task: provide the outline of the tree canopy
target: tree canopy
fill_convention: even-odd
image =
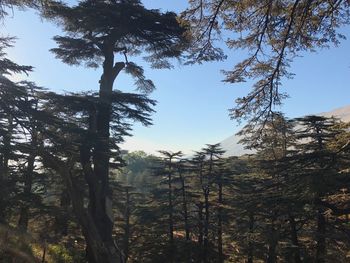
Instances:
[[[7,57],[6,48],[11,48],[13,37],[0,37],[0,262],[87,262],[91,263],[162,262],[270,262],[348,262],[350,249],[349,234],[350,194],[349,190],[350,140],[349,124],[338,119],[312,115],[291,119],[275,109],[286,95],[279,90],[284,78],[291,77],[289,66],[295,56],[303,52],[338,44],[343,37],[339,32],[341,27],[349,23],[349,1],[340,0],[328,1],[297,0],[289,1],[268,0],[264,1],[190,0],[190,7],[179,18],[175,13],[145,8],[140,0],[84,0],[71,4],[58,1],[0,0],[0,8],[15,6],[37,8],[41,16],[56,22],[63,30],[63,35],[54,37],[57,46],[50,50],[67,65],[100,67],[102,72],[95,90],[59,93],[38,86],[29,80],[15,81],[16,74],[29,74],[34,68],[17,64]],[[245,147],[254,151],[244,156],[228,156],[219,144],[208,144],[188,157],[180,151],[159,151],[157,157],[140,151],[130,153],[119,148],[126,136],[131,136],[134,122],[147,126],[152,125],[152,115],[156,101],[149,97],[149,92],[155,88],[153,82],[145,77],[143,68],[130,60],[142,58],[154,68],[171,68],[174,59],[187,59],[188,63],[225,59],[223,51],[215,45],[222,31],[235,33],[226,42],[230,47],[247,49],[251,55],[226,74],[226,82],[241,82],[253,77],[258,80],[249,96],[238,99],[238,106],[231,112],[234,118],[252,117],[239,134]],[[113,84],[122,71],[134,76],[137,92],[126,92]],[[0,9],[0,16],[6,16],[6,10]]]
[[[304,54],[304,51],[314,51],[334,45],[337,46],[345,37],[342,33],[342,28],[350,24],[350,2],[345,0],[321,0],[317,1],[301,0],[276,1],[272,0],[256,1],[252,0],[240,1],[214,0],[189,0],[190,6],[182,15],[190,22],[192,35],[195,40],[190,58],[191,62],[200,62],[208,60],[220,60],[225,58],[223,51],[217,46],[219,38],[224,37],[228,47],[235,50],[242,49],[248,52],[247,57],[235,65],[232,70],[226,71],[224,81],[231,83],[240,83],[249,79],[255,81],[251,90],[247,95],[236,100],[236,105],[231,111],[231,118],[256,120],[260,118],[266,118],[274,111],[276,106],[280,106],[287,94],[281,91],[283,80],[294,76],[289,68],[294,58]]]

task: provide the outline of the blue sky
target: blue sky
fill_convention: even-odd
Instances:
[[[239,128],[236,123],[228,118],[228,109],[234,107],[234,101],[238,96],[242,96],[248,92],[251,83],[237,84],[233,85],[222,83],[223,76],[219,71],[223,69],[228,70],[245,55],[241,52],[235,51],[228,51],[228,59],[223,62],[214,62],[201,65],[185,66],[174,63],[174,70],[152,70],[143,63],[148,78],[152,79],[156,85],[158,89],[150,96],[158,101],[153,119],[154,125],[148,128],[136,125],[133,138],[128,139],[124,147],[131,150],[141,149],[152,152],[159,149],[182,150],[188,153],[192,150],[197,150],[207,143],[216,143],[237,132]],[[297,75],[292,80],[288,80],[283,83],[283,89],[289,93],[290,98],[286,100],[283,109],[287,116],[292,117],[327,111],[350,104],[350,49],[349,40],[341,42],[340,47],[322,50],[316,53],[308,53],[292,62],[291,71]],[[54,25],[41,20],[34,12],[21,12],[15,10],[2,25],[2,34],[14,36],[18,38],[13,49],[8,50],[9,56],[18,63],[35,66],[35,71],[28,77],[39,85],[57,91],[97,90],[101,71],[79,67],[70,67],[57,60],[48,50],[56,45],[52,39],[54,35],[60,34],[60,30]],[[186,0],[167,1],[161,0],[144,0],[146,7],[179,11],[186,7]],[[130,91],[132,82],[127,76],[121,74],[116,81],[115,88]],[[348,27],[344,32],[350,38],[350,31]]]

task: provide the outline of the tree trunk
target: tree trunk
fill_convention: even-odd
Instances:
[[[326,220],[324,216],[323,212],[321,208],[318,208],[317,215],[317,228],[316,239],[317,243],[316,248],[316,252],[315,263],[323,263],[325,262],[326,254]],[[323,132],[321,130],[318,126],[316,129],[318,146],[320,153],[324,148],[324,141],[323,141],[321,133]],[[316,196],[317,196],[316,200],[316,204],[322,195],[323,195],[321,191],[317,191]],[[322,159],[320,159],[321,169],[325,169],[325,165],[322,161]],[[323,175],[322,177],[317,179],[323,181]]]
[[[102,238],[97,225],[96,226],[95,220],[88,211],[85,210],[82,198],[82,194],[77,188],[71,178],[68,183],[70,187],[69,193],[72,201],[73,207],[82,228],[83,234],[87,243],[88,251],[88,259],[89,263],[98,263],[102,262],[111,263],[119,262],[120,256],[117,252],[113,242],[113,247],[104,245],[107,243]]]
[[[169,237],[170,255],[170,262],[173,262],[174,248],[174,240],[173,233],[174,229],[173,222],[173,209],[172,190],[172,179],[171,172],[169,169],[168,178],[168,200],[169,218]],[[169,164],[169,168],[170,170],[170,166]],[[171,158],[170,161],[168,162],[171,162]]]
[[[3,189],[1,189],[0,194],[0,223],[5,223],[6,221],[6,213],[5,213],[8,203],[7,205],[6,199],[9,195],[8,191],[9,191],[8,187],[9,173],[9,163],[11,151],[11,144],[13,129],[13,118],[10,116],[8,116],[8,128],[4,135],[3,136],[3,150],[1,158],[0,177],[0,182]]]
[[[272,221],[270,233],[268,248],[268,254],[267,263],[276,263],[277,257],[276,253],[276,249],[278,242],[278,232],[275,228],[274,223],[274,219],[272,219]]]
[[[106,244],[110,244],[112,241],[113,217],[111,216],[112,208],[111,210],[112,194],[109,184],[109,161],[110,157],[109,140],[109,129],[111,110],[111,105],[108,97],[111,95],[111,89],[106,90],[102,88],[101,84],[100,98],[97,110],[97,117],[96,122],[97,126],[96,143],[94,146],[93,154],[94,174],[97,184],[94,188],[95,191],[92,197],[96,200],[92,200],[90,210],[102,239]]]
[[[29,199],[32,191],[33,177],[34,172],[35,164],[36,153],[35,152],[37,148],[37,133],[34,131],[32,134],[31,142],[31,146],[30,153],[28,159],[27,168],[25,174],[24,195],[25,199],[24,203],[21,208],[20,213],[18,224],[18,226],[21,230],[26,231],[27,231],[28,224],[29,218],[29,210],[31,201]]]
[[[219,181],[219,185],[218,183],[219,188],[218,195],[218,262],[221,263],[223,262],[223,253],[222,234],[222,208],[223,202],[222,183],[221,176],[220,174]]]
[[[4,157],[2,153],[0,156],[0,183],[1,187],[0,196],[0,224],[4,224],[5,222],[5,209],[6,205],[5,198],[6,193],[5,192],[6,182],[4,174]]]
[[[295,263],[300,263],[302,262],[300,256],[300,251],[298,239],[297,232],[296,223],[293,215],[290,214],[289,217],[290,228],[291,234],[291,240],[294,247],[293,250],[294,259]]]
[[[188,217],[187,200],[186,196],[185,181],[185,177],[184,179],[181,175],[181,179],[182,189],[181,187],[182,195],[183,212],[184,214],[184,223],[185,231],[186,241],[190,241],[190,230],[188,221]]]
[[[249,213],[249,234],[248,248],[247,263],[253,263],[253,248],[254,248],[252,240],[251,241],[254,228],[254,217],[253,213]]]
[[[70,203],[71,203],[70,200],[68,191],[65,189],[64,189],[61,194],[60,201],[60,208],[58,214],[55,219],[55,233],[63,236],[67,236],[68,234],[68,219],[69,221],[68,215],[68,211]]]
[[[32,189],[32,184],[34,168],[35,157],[32,153],[31,155],[28,159],[28,164],[26,174],[24,189],[24,196],[26,200],[24,200],[24,204],[22,206],[20,210],[20,214],[18,223],[18,227],[22,230],[26,232],[27,230],[29,218],[29,208],[30,200],[29,200]]]
[[[198,249],[198,262],[202,262],[203,258],[203,251],[202,253],[203,247],[203,203],[201,202],[199,202],[198,207]]]
[[[186,260],[187,262],[191,262],[192,252],[191,250],[192,246],[190,242],[190,227],[189,225],[187,204],[186,191],[185,179],[182,173],[180,172],[181,185],[182,201],[183,210],[184,220],[185,236],[187,244],[186,249]]]
[[[89,190],[89,212],[95,224],[100,237],[101,241],[108,250],[112,251],[112,254],[116,254],[114,241],[112,235],[114,217],[112,213],[112,191],[109,185],[109,172],[110,150],[110,132],[111,110],[111,98],[114,80],[125,65],[123,62],[119,62],[114,65],[114,56],[113,52],[114,44],[105,42],[104,50],[105,60],[103,66],[103,74],[100,81],[99,99],[97,107],[96,118],[93,122],[94,126],[91,131],[96,133],[95,141],[92,153],[93,169],[91,167],[91,163],[88,173],[84,176],[88,178]],[[90,164],[90,159],[88,159],[85,165]]]
[[[205,204],[205,212],[204,231],[204,243],[203,256],[204,262],[208,262],[208,256],[209,242],[208,238],[209,234],[209,196],[209,190],[208,188],[204,190]]]
[[[320,209],[318,210],[317,221],[317,230],[316,241],[317,239],[316,254],[315,263],[323,263],[325,262],[326,254],[326,220],[323,213],[322,209]]]
[[[125,224],[124,243],[124,248],[123,250],[124,254],[124,259],[125,263],[127,262],[129,255],[129,248],[130,230],[130,197],[129,190],[130,189],[126,188],[126,199],[125,216],[124,214],[125,220]]]
[[[276,240],[270,240],[269,244],[268,253],[267,263],[276,263],[277,256],[276,255],[276,248],[277,242],[274,241]]]
[[[68,193],[73,205],[73,210],[77,218],[80,225],[87,244],[88,258],[87,257],[89,263],[98,263],[102,262],[107,263],[113,263],[124,262],[119,250],[113,241],[113,247],[107,246],[105,242],[102,238],[94,219],[89,211],[84,207],[83,190],[79,188],[72,173],[73,162],[68,161],[69,163],[64,162],[44,151],[41,156],[46,167],[50,167],[57,171],[63,178],[66,184]]]

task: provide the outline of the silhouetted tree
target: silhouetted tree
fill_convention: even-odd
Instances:
[[[173,152],[161,151],[159,152],[163,155],[164,163],[164,175],[167,176],[168,196],[168,209],[169,231],[169,235],[170,257],[169,261],[173,262],[174,258],[174,223],[174,203],[173,205],[174,199],[173,195],[174,189],[173,185],[174,177],[175,172],[176,174],[176,170],[175,161],[182,156],[182,152],[181,151],[172,153]]]
[[[110,155],[110,129],[114,127],[110,125],[112,116],[111,112],[113,100],[119,93],[113,93],[113,85],[116,78],[123,69],[136,79],[135,83],[140,90],[147,92],[154,90],[154,84],[144,77],[142,68],[134,63],[128,61],[128,55],[135,55],[143,52],[147,55],[146,59],[155,67],[160,68],[164,67],[169,68],[171,64],[165,59],[180,57],[184,41],[183,35],[184,29],[179,26],[174,13],[161,13],[157,10],[148,10],[144,8],[140,1],[133,0],[127,1],[92,1],[86,0],[73,7],[61,4],[52,5],[46,15],[60,22],[68,36],[56,36],[55,40],[58,44],[58,48],[51,49],[62,62],[72,65],[78,65],[85,62],[88,67],[97,67],[102,65],[103,71],[100,81],[99,94],[95,109],[92,116],[94,124],[90,129],[95,135],[96,144],[85,151],[91,151],[91,160],[86,158],[85,166],[91,166],[88,170],[92,172],[90,184],[90,212],[97,227],[98,232],[107,249],[107,255],[94,255],[92,251],[90,262],[97,261],[99,257],[109,262],[116,259],[116,253],[112,236],[113,222],[109,216],[109,203],[111,203],[111,190],[108,184]],[[119,117],[132,116],[134,112],[130,111]]]

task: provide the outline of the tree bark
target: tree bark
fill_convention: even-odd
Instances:
[[[8,116],[8,128],[4,135],[3,136],[3,152],[1,156],[0,179],[1,186],[3,187],[0,194],[0,223],[6,223],[6,213],[5,213],[8,203],[7,205],[6,200],[8,193],[8,188],[7,190],[8,185],[9,175],[9,164],[11,149],[11,144],[13,129],[13,120],[12,116]]]
[[[191,250],[192,247],[190,241],[191,243],[190,236],[190,229],[188,217],[188,211],[187,204],[186,189],[185,178],[181,171],[180,173],[181,186],[182,200],[183,212],[184,220],[185,236],[187,244],[186,249],[186,260],[187,262],[191,262],[192,253]]]
[[[83,193],[76,182],[72,173],[73,162],[71,160],[67,162],[62,161],[46,152],[42,152],[41,155],[45,166],[50,167],[59,173],[65,181],[70,198],[72,202],[74,212],[78,220],[87,244],[88,252],[88,263],[98,263],[102,262],[107,263],[114,263],[123,262],[123,259],[118,248],[113,241],[113,247],[107,246],[105,242],[102,238],[94,219],[89,211],[84,206]]]
[[[251,239],[252,237],[251,238],[254,228],[254,215],[253,213],[249,213],[249,235],[250,233],[248,244],[248,248],[247,263],[253,263],[253,247],[254,249],[253,243]]]
[[[34,131],[32,133],[30,153],[27,162],[27,168],[25,174],[24,195],[25,199],[24,203],[21,208],[20,213],[18,224],[18,226],[21,230],[26,231],[27,231],[29,218],[29,208],[30,200],[28,200],[30,196],[32,191],[33,177],[35,166],[35,162],[36,154],[35,152],[37,148],[37,133],[38,132]]]
[[[168,181],[168,200],[169,218],[169,236],[170,254],[170,262],[173,262],[174,250],[174,240],[173,233],[174,229],[173,220],[173,206],[172,187],[172,182],[171,165],[171,158],[169,161]]]
[[[21,208],[20,213],[18,224],[18,226],[21,230],[26,231],[27,231],[29,218],[29,202],[28,197],[29,199],[32,189],[32,185],[34,168],[35,156],[31,154],[28,159],[28,164],[26,174],[24,189],[24,195],[25,199],[24,203]]]
[[[89,124],[93,123],[94,127],[90,127],[90,131],[95,134],[95,142],[93,148],[85,149],[85,152],[92,150],[92,155],[93,169],[90,160],[90,156],[84,160],[86,162],[81,164],[85,167],[84,172],[88,171],[85,175],[89,186],[89,213],[96,227],[102,242],[113,254],[118,254],[115,250],[115,243],[112,236],[113,224],[114,219],[112,213],[112,191],[109,185],[110,144],[110,127],[112,106],[111,97],[113,89],[113,84],[115,79],[119,73],[126,65],[122,62],[114,63],[114,52],[113,54],[114,43],[109,43],[107,39],[102,50],[105,57],[103,65],[103,73],[100,82],[99,99],[95,114],[95,120]],[[92,254],[89,251],[91,248],[87,247],[88,254]]]
[[[60,208],[58,214],[55,219],[55,233],[63,236],[67,236],[68,234],[68,221],[69,219],[68,214],[68,210],[71,202],[68,191],[64,189],[61,194],[60,199]]]
[[[221,175],[220,174],[218,180],[219,180],[218,184],[219,188],[218,195],[218,262],[221,263],[223,262],[223,253],[222,234],[222,211],[223,199],[222,184]]]
[[[323,263],[325,262],[326,254],[326,220],[323,213],[323,211],[319,206],[317,213],[317,226],[316,241],[317,239],[316,252],[315,263]],[[320,153],[324,148],[324,142],[321,134],[322,132],[319,127],[316,127],[317,138],[318,146]],[[317,195],[316,202],[321,199],[322,194],[319,190],[318,192],[317,190],[316,197]],[[324,164],[320,159],[321,169],[324,169]]]
[[[99,101],[97,106],[96,127],[96,143],[93,149],[93,153],[94,175],[96,179],[93,183],[97,183],[94,188],[94,194],[90,196],[95,200],[91,200],[90,211],[100,233],[102,240],[108,244],[112,242],[112,237],[113,219],[109,217],[108,202],[110,203],[112,199],[112,194],[109,185],[109,168],[110,150],[109,145],[111,109],[111,104],[110,97],[112,93],[113,81],[110,75],[110,68],[113,67],[113,53],[108,56],[106,56],[103,69],[103,75],[101,79],[99,97]]]
[[[204,243],[203,256],[204,262],[208,262],[208,256],[209,242],[208,237],[209,239],[209,217],[210,219],[209,210],[209,190],[208,188],[204,190],[205,205],[204,203],[205,212],[204,231],[204,237],[203,235]]]
[[[203,258],[203,251],[202,253],[203,247],[203,203],[201,202],[199,202],[198,207],[198,245],[199,249],[198,252],[198,262],[202,262]]]
[[[289,217],[290,228],[291,234],[291,240],[294,247],[293,250],[294,259],[295,263],[300,263],[302,262],[300,256],[300,251],[298,238],[297,231],[296,223],[293,215],[290,214]]]
[[[268,246],[268,254],[267,263],[276,263],[277,257],[276,253],[276,249],[278,242],[278,232],[275,228],[274,223],[274,219],[272,219],[272,223],[271,225],[269,241]]]
[[[185,179],[182,174],[181,177],[181,183],[182,201],[184,217],[184,223],[185,233],[186,241],[190,241],[190,229],[188,221],[188,216],[187,201],[186,194]]]
[[[124,254],[124,259],[125,263],[127,262],[129,255],[129,248],[130,230],[130,195],[129,190],[130,189],[126,188],[126,199],[125,216],[124,214],[125,221],[125,225],[124,242],[124,246],[123,250]]]
[[[323,213],[322,209],[320,209],[318,210],[317,221],[317,228],[316,241],[317,239],[316,252],[315,263],[323,263],[325,262],[326,254],[326,220]]]

